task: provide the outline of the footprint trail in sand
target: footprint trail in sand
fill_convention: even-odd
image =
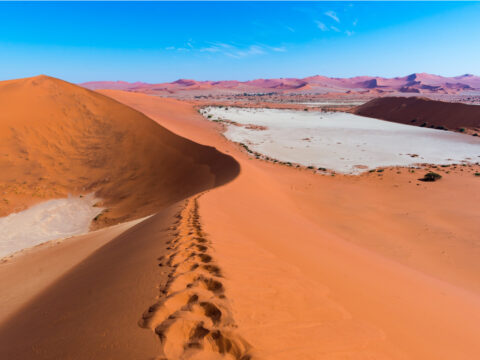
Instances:
[[[218,359],[252,360],[251,346],[237,333],[229,302],[225,295],[221,269],[216,265],[212,255],[210,242],[202,231],[199,216],[198,197],[187,200],[185,206],[176,216],[177,220],[170,229],[174,238],[167,243],[167,255],[159,258],[159,266],[164,266],[170,271],[167,282],[159,285],[160,291],[158,301],[147,309],[139,323],[141,327],[150,329],[158,335],[162,345],[162,353],[158,359]]]

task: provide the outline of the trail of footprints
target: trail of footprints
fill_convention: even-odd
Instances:
[[[236,333],[236,328],[224,290],[221,270],[215,263],[210,250],[210,243],[202,232],[199,218],[197,197],[187,201],[185,206],[176,216],[176,221],[170,229],[173,233],[173,239],[168,242],[167,255],[158,259],[160,261],[159,266],[167,266],[170,270],[167,282],[160,285],[160,295],[157,302],[144,313],[140,322],[141,327],[148,328],[155,332],[161,341],[163,354],[158,358],[162,360],[191,359],[221,359],[252,360],[250,345]]]

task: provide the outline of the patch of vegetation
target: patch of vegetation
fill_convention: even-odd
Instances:
[[[323,167],[319,167],[318,170],[321,171],[327,171],[327,169]]]
[[[473,174],[475,175],[473,176],[480,176],[480,173],[479,172],[477,172]]]
[[[380,172],[384,172],[384,169],[378,169],[375,171]]]
[[[458,131],[463,133],[464,131],[465,133],[465,128],[459,128]]]
[[[239,145],[243,147],[247,152],[253,154],[253,151],[250,149],[249,148],[246,144],[242,143],[239,143]]]
[[[429,172],[425,174],[423,178],[419,179],[420,181],[429,182],[433,182],[441,179],[442,177],[441,175],[434,172]]]

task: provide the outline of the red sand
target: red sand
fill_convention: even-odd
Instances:
[[[46,199],[65,197],[70,193],[77,194],[95,192],[97,197],[104,199],[103,207],[109,209],[100,216],[95,226],[99,227],[149,215],[166,205],[231,179],[239,169],[235,161],[212,148],[201,146],[171,133],[140,113],[100,94],[63,81],[45,76],[0,82],[0,189],[2,193],[0,204],[0,217]],[[195,183],[189,180],[195,178]]]
[[[462,131],[480,132],[480,106],[431,100],[426,98],[412,97],[407,98],[403,97],[385,97],[372,100],[367,103],[359,106],[351,111],[356,114],[410,125],[433,127],[440,127],[456,131],[464,130]]]
[[[169,83],[151,84],[138,82],[134,83],[102,81],[84,83],[79,85],[92,89],[105,89],[126,90],[143,93],[162,95],[196,93],[204,95],[222,93],[239,94],[244,92],[251,93],[266,93],[270,92],[287,93],[326,93],[365,92],[373,94],[394,93],[453,94],[480,89],[480,77],[467,74],[455,77],[445,77],[423,73],[415,73],[407,76],[391,78],[364,76],[348,78],[331,78],[317,75],[301,79],[293,78],[265,79],[257,79],[243,82],[234,80],[226,81],[199,81],[187,79],[182,79]]]
[[[388,169],[382,174],[367,174],[357,177],[327,177],[251,159],[213,131],[214,124],[208,123],[187,106],[175,101],[112,91],[105,93],[143,112],[164,126],[197,142],[212,144],[235,157],[241,164],[241,175],[230,183],[203,196],[200,200],[200,214],[206,230],[212,239],[219,263],[228,278],[227,290],[235,310],[235,316],[244,335],[265,358],[280,359],[385,359],[474,359],[480,357],[480,347],[476,339],[480,328],[479,232],[480,195],[478,177],[473,176],[473,168],[457,167],[437,183],[423,183],[416,181],[424,171],[411,173],[404,169]],[[177,110],[174,116],[167,111],[175,106]]]
[[[7,270],[19,277],[2,286],[6,293],[21,293],[30,300],[20,310],[4,314],[8,319],[0,323],[0,348],[8,359],[97,358],[128,359],[137,358],[248,359],[252,358],[353,360],[376,359],[450,359],[468,360],[480,358],[480,302],[479,223],[480,201],[478,167],[461,166],[437,169],[445,177],[434,183],[417,182],[426,170],[387,169],[382,173],[369,173],[359,176],[321,176],[304,169],[296,169],[252,159],[239,148],[220,135],[218,125],[207,121],[189,103],[119,91],[103,91],[109,96],[140,111],[171,131],[198,143],[212,145],[235,158],[241,165],[240,174],[230,182],[208,191],[198,198],[164,207],[159,213],[113,239],[108,238],[110,229],[103,229],[99,239],[90,239],[88,247],[80,254],[73,253],[66,240],[62,249],[77,266],[52,269],[45,261],[56,247],[42,248],[34,263],[43,263],[51,280],[41,292],[38,287],[30,297],[20,280],[28,271],[25,258],[35,256],[35,249],[0,265],[0,280]],[[188,181],[195,184],[195,176],[188,176]]]

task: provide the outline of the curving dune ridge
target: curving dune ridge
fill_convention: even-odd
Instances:
[[[97,197],[104,199],[102,206],[109,209],[99,217],[93,227],[99,227],[145,216],[153,213],[160,208],[203,190],[226,182],[238,173],[238,165],[233,159],[220,153],[211,147],[202,146],[173,134],[139,112],[102,95],[75,85],[46,76],[0,82],[0,189],[3,193],[0,205],[0,216],[23,209],[35,203],[52,198],[66,197],[69,193],[76,194],[95,192]]]
[[[50,198],[62,197],[69,193],[96,193],[109,211],[103,214],[94,226],[99,227],[156,213],[153,217],[124,223],[61,242],[46,243],[0,262],[0,359],[130,359],[153,358],[164,352],[169,354],[172,346],[183,349],[185,338],[170,333],[178,327],[161,320],[169,342],[163,347],[159,334],[149,330],[142,313],[160,299],[159,286],[181,275],[175,274],[175,267],[159,266],[157,258],[166,255],[179,240],[177,232],[184,231],[185,240],[193,230],[199,235],[200,229],[195,218],[189,217],[192,223],[180,224],[178,230],[172,228],[187,199],[197,193],[228,182],[239,173],[239,165],[235,160],[211,147],[201,145],[176,135],[142,114],[112,99],[54,78],[40,77],[0,82],[0,105],[4,111],[0,113],[0,185],[5,199],[0,210],[4,214]],[[235,341],[235,354],[247,352],[247,345],[234,331],[233,322],[217,320],[218,307],[228,310],[229,306],[222,292],[217,289],[219,274],[206,251],[209,244],[197,245],[199,258],[204,264],[200,269],[193,269],[190,276],[201,277],[198,286],[185,291],[199,291],[198,300],[188,303],[197,310],[198,326],[210,347],[206,352],[216,356]],[[182,277],[171,285],[178,288]],[[186,267],[196,257],[184,261]],[[203,339],[197,337],[193,347]],[[155,322],[161,318],[156,313]],[[207,328],[211,335],[204,335]]]

